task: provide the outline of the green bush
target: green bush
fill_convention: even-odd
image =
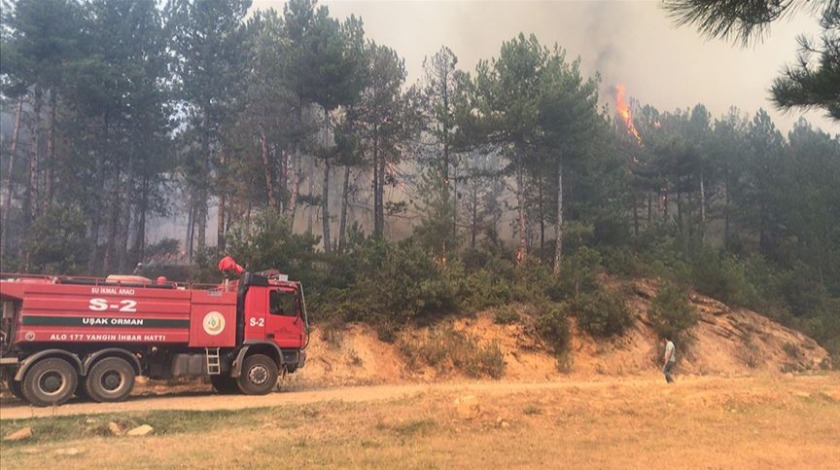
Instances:
[[[601,337],[607,337],[622,334],[632,324],[633,320],[622,294],[609,291],[600,290],[581,296],[575,303],[575,311],[579,327],[594,336]]]
[[[488,268],[481,268],[479,270],[467,275],[463,282],[461,295],[459,295],[462,310],[473,312],[481,311],[490,308],[506,305],[511,301],[513,295],[512,290],[512,281],[501,277]]]
[[[697,323],[699,316],[694,307],[690,304],[687,291],[671,283],[666,283],[659,290],[651,304],[648,315],[654,329],[661,338],[682,339],[684,332]]]
[[[755,303],[758,295],[755,289],[748,279],[745,265],[732,256],[720,255],[711,248],[706,247],[698,252],[694,257],[692,264],[692,270],[691,281],[695,289],[699,292],[734,306],[745,306]]]
[[[629,248],[619,247],[608,247],[598,250],[601,254],[601,263],[605,270],[611,274],[621,276],[625,278],[631,278],[639,276],[642,271],[636,256]]]
[[[543,340],[552,347],[556,356],[559,358],[566,353],[569,347],[571,339],[571,330],[569,326],[568,313],[568,304],[554,304],[541,313],[535,316],[535,326],[538,333]]]
[[[457,292],[444,270],[435,263],[431,256],[410,240],[397,244],[389,244],[382,242],[372,242],[354,255],[361,258],[357,265],[358,271],[354,274],[355,282],[344,289],[336,290],[335,296],[348,321],[362,321],[383,327],[384,336],[391,336],[388,331],[410,322],[426,322],[455,311],[457,307],[456,296]]]
[[[597,279],[597,275],[600,270],[601,257],[599,252],[584,246],[578,249],[571,255],[564,258],[561,269],[560,275],[559,288],[564,297],[571,297],[576,299],[582,295],[596,291],[598,287]]]
[[[494,312],[494,323],[500,325],[510,325],[518,323],[521,319],[515,304],[507,305],[497,308]]]
[[[486,376],[497,379],[502,377],[504,373],[504,356],[498,343],[494,341],[482,346],[476,338],[462,331],[458,331],[450,324],[442,324],[430,329],[426,335],[413,339],[404,339],[398,345],[409,366],[417,366],[424,364],[443,372],[458,370],[471,377],[479,377]]]

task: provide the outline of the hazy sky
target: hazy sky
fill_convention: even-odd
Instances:
[[[796,36],[805,33],[815,37],[819,34],[818,18],[803,12],[773,24],[769,36],[757,44],[744,48],[719,40],[706,40],[692,27],[675,27],[657,1],[470,1],[463,0],[435,1],[322,1],[333,17],[343,19],[352,13],[363,18],[367,37],[395,49],[405,61],[411,84],[421,76],[423,59],[446,45],[457,55],[461,69],[473,71],[478,60],[497,56],[502,42],[510,39],[522,32],[535,34],[543,45],[558,44],[567,50],[567,58],[581,57],[583,71],[591,76],[597,69],[602,75],[602,102],[609,102],[608,89],[618,83],[625,83],[629,96],[664,111],[691,107],[698,103],[704,103],[717,118],[734,105],[751,116],[761,107],[767,110],[784,133],[803,115],[815,125],[834,134],[840,132],[840,126],[823,116],[822,111],[781,113],[768,101],[770,83],[784,65],[795,60]],[[282,0],[254,0],[254,7],[282,9]]]

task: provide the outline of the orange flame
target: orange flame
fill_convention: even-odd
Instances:
[[[618,115],[624,122],[628,131],[636,140],[641,145],[641,138],[633,122],[631,112],[625,96],[625,88],[623,84],[619,84],[615,86],[616,92],[616,102]]]

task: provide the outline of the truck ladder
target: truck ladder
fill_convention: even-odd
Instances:
[[[221,371],[221,365],[219,351],[218,347],[213,348],[207,347],[206,351],[207,371],[209,375],[220,375]]]

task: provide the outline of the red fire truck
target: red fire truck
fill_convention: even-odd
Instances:
[[[101,279],[60,276],[0,275],[0,362],[8,387],[13,394],[37,406],[61,405],[74,395],[100,402],[123,401],[133,390],[136,376],[164,379],[180,376],[208,376],[217,391],[225,393],[266,394],[273,390],[280,374],[291,373],[305,364],[308,339],[308,325],[302,285],[274,271],[257,273],[247,272],[228,259],[227,266],[234,266],[239,278],[216,285],[183,285],[160,278],[154,281],[141,276],[111,276]]]

